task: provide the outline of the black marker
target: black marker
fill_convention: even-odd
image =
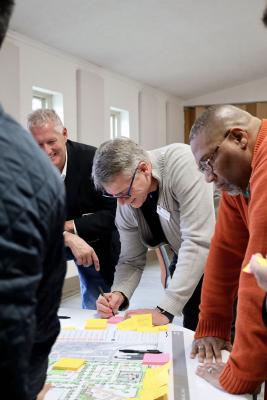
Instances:
[[[72,317],[66,316],[58,316],[59,319],[69,319]]]
[[[101,295],[105,298],[108,303],[109,303],[109,301],[105,294],[103,290],[99,285],[98,288],[98,289]],[[112,311],[113,316],[115,316],[115,314],[113,310],[114,309],[111,309]]]
[[[162,354],[162,352],[156,349],[141,350],[127,349],[121,349],[118,351],[125,353],[134,354],[132,353],[143,354],[147,353],[154,354]]]

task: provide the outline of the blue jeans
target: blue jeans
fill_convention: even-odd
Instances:
[[[98,288],[100,285],[104,292],[110,292],[110,287],[105,281],[101,275],[100,272],[96,271],[94,265],[87,267],[77,265],[80,281],[80,287],[82,302],[82,309],[89,309],[96,310],[96,301],[99,296],[99,290]]]
[[[98,288],[100,285],[104,292],[110,292],[110,286],[106,282],[102,276],[100,272],[96,271],[94,265],[87,267],[77,265],[74,258],[72,253],[69,248],[65,248],[65,252],[67,261],[74,260],[78,270],[80,283],[80,288],[82,303],[82,309],[89,309],[96,310],[96,301],[99,296],[99,292]]]

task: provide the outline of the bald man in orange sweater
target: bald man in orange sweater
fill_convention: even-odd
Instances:
[[[264,290],[259,287],[253,274],[242,273],[242,268],[248,263],[252,255],[256,253],[267,254],[267,120],[261,120],[234,106],[211,107],[199,117],[191,129],[190,142],[192,150],[199,168],[205,175],[207,182],[213,182],[222,193],[217,222],[206,266],[201,301],[199,322],[195,335],[191,356],[198,356],[199,362],[207,362],[198,368],[197,374],[219,388],[233,394],[254,393],[262,382],[267,381],[267,330],[262,319],[262,306],[265,296]],[[221,362],[221,349],[231,350],[230,333],[232,318],[232,303],[238,294],[236,329],[236,334],[231,353],[226,365]]]

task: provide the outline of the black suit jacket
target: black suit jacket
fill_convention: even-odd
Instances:
[[[95,147],[67,140],[67,154],[68,158],[65,182],[66,190],[67,220],[74,220],[78,235],[94,248],[100,262],[100,271],[107,283],[111,285],[113,281],[114,272],[118,259],[120,248],[119,236],[115,224],[116,200],[103,197],[101,192],[96,191],[91,175],[93,160],[96,149]]]

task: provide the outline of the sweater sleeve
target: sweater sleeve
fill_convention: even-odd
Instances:
[[[112,287],[112,291],[121,291],[129,301],[139,283],[146,263],[146,259],[147,247],[142,243],[138,229],[137,223],[129,206],[126,205],[122,206],[118,205],[116,216],[116,224],[120,233],[121,251],[114,278],[114,282]]]
[[[241,272],[239,285],[236,330],[236,335],[232,351],[226,367],[221,376],[220,381],[225,390],[234,393],[240,393],[253,392],[260,383],[267,380],[267,330],[262,319],[262,306],[265,295],[265,292],[259,288],[253,275]],[[267,197],[266,185],[267,181],[267,162],[266,145],[263,144],[259,149],[254,160],[255,162],[250,182],[251,197],[248,209],[248,216],[249,238],[244,263],[245,265],[250,259],[252,254],[259,252],[266,255],[267,249],[267,215],[266,211]]]
[[[206,183],[203,175],[198,170],[190,149],[179,153],[179,163],[177,163],[178,156],[172,157],[173,164],[168,163],[169,189],[173,203],[174,211],[171,210],[171,220],[175,222],[177,227],[176,248],[178,255],[178,259],[175,271],[167,287],[163,298],[158,305],[165,310],[175,315],[180,315],[185,305],[192,295],[203,274],[206,261],[208,254],[211,238],[214,232],[215,218],[213,199],[213,186]],[[162,221],[163,229],[168,222]]]
[[[218,212],[218,218],[205,270],[201,300],[199,322],[195,336],[197,338],[207,336],[214,336],[226,339],[230,339],[230,331],[232,319],[232,309],[233,301],[237,293],[240,270],[246,249],[248,238],[248,233],[244,219],[240,213],[237,206],[236,199],[224,193],[223,192]]]

